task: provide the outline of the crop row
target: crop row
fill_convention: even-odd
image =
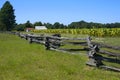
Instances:
[[[99,37],[120,37],[120,28],[101,28],[97,29],[55,29],[41,30],[33,30],[33,32],[38,33],[54,33],[67,34],[75,34],[80,35],[78,34],[83,35],[87,35]]]

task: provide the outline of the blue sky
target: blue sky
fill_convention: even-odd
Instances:
[[[69,23],[83,20],[89,22],[107,23],[109,23],[120,22],[120,0],[9,0],[10,2],[13,6],[15,10],[16,20],[17,23],[24,23],[28,20],[33,23],[37,21],[41,21],[42,23],[46,23],[48,22],[54,24],[52,23],[59,22],[65,24],[71,24]],[[0,0],[0,8],[1,8],[3,4],[4,4],[6,0]]]

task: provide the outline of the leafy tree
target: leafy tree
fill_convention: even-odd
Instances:
[[[55,29],[59,29],[66,28],[66,26],[62,24],[58,23],[60,22],[56,22],[54,23],[52,28]]]
[[[59,22],[55,22],[53,26],[53,28],[58,29],[60,27],[60,23]]]
[[[24,31],[25,29],[25,24],[18,24],[14,29],[18,31]]]
[[[67,26],[69,27],[67,28],[104,28],[105,26],[105,24],[97,23],[90,22],[90,23],[84,21],[81,21],[77,22],[73,22]]]
[[[25,28],[32,28],[33,27],[32,23],[30,23],[29,19],[25,24]]]
[[[53,25],[49,23],[44,23],[44,27],[45,25],[48,29],[52,29]]]
[[[5,26],[4,27],[5,30],[10,31],[15,27],[15,20],[16,22],[15,18],[13,6],[11,5],[9,1],[6,1],[0,11],[0,23]],[[0,26],[1,27],[3,27],[3,26]],[[3,28],[0,29],[2,30]]]
[[[69,28],[86,28],[87,26],[87,22],[83,21],[78,21],[80,22],[72,22],[69,26],[68,24]]]
[[[36,22],[35,21],[34,26],[42,26],[42,23],[40,22]]]

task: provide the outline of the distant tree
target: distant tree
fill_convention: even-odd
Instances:
[[[25,24],[25,28],[32,28],[34,26],[32,25],[34,24],[30,23],[29,19]]]
[[[120,28],[120,23],[111,23],[109,27],[110,28]]]
[[[41,26],[44,25],[40,22],[36,22],[35,21],[34,26]]]
[[[54,23],[52,28],[55,29],[59,29],[66,28],[66,26],[62,24],[58,23],[60,22],[56,22]]]
[[[13,29],[19,31],[24,31],[25,29],[25,24],[20,24],[16,25],[17,26]]]
[[[15,26],[15,20],[16,22],[15,18],[13,6],[11,5],[9,1],[6,1],[2,7],[0,11],[0,24],[5,26],[0,26],[1,27],[2,27],[1,29],[0,27],[1,30],[4,29],[8,31],[11,31]],[[3,27],[4,27],[5,28],[3,28]]]
[[[84,21],[80,21],[78,22],[73,22],[67,26],[69,27],[67,28],[105,28],[105,27],[109,28],[114,26],[115,27],[113,28],[118,27],[119,23],[115,24],[105,24],[97,23],[89,22],[89,23]]]
[[[64,24],[60,24],[59,28],[62,29],[66,28],[65,27],[65,25]]]
[[[88,23],[82,20],[83,21],[76,22],[72,22],[69,26],[68,24],[69,28],[86,28],[88,24]]]
[[[53,29],[58,29],[60,25],[60,23],[59,22],[55,22],[53,26]]]
[[[48,29],[52,29],[53,25],[50,23],[44,23],[43,25],[47,27]]]

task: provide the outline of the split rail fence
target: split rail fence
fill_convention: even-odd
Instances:
[[[73,44],[74,46],[76,45],[85,46],[81,49],[79,49],[77,50],[86,51],[89,59],[86,63],[87,65],[96,67],[109,70],[120,72],[120,57],[120,53],[117,53],[120,52],[120,47],[118,46],[112,46],[101,43],[93,42],[92,41],[91,37],[83,38],[75,38],[61,37],[61,35],[59,34],[55,34],[50,36],[42,34],[41,35],[29,34],[25,34],[17,32],[12,32],[12,34],[18,35],[20,37],[25,39],[29,41],[30,44],[34,42],[36,43],[43,44],[45,46],[46,50],[52,50],[64,52],[68,52],[70,53],[72,52],[69,50],[73,50],[74,52],[74,49],[69,49],[61,48],[63,46],[67,44]],[[117,64],[118,66],[119,64],[119,67],[114,67],[105,65],[103,62],[104,61]],[[74,54],[73,51],[72,53]],[[116,50],[117,52],[115,52]],[[107,50],[104,50],[105,49]],[[111,52],[112,51],[114,52]]]

